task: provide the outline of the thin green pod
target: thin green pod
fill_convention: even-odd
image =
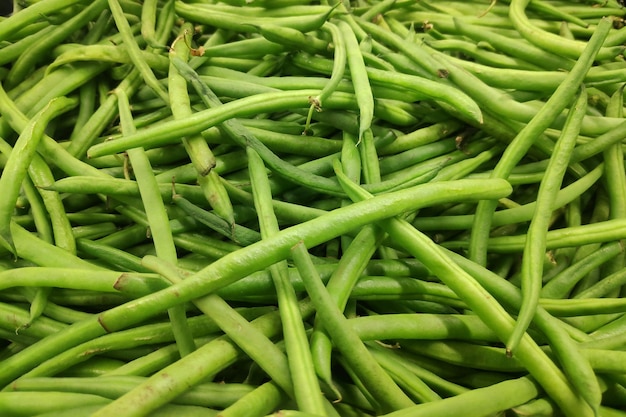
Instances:
[[[106,6],[106,0],[99,0],[92,3],[73,17],[62,24],[55,28],[55,30],[46,36],[40,37],[38,41],[29,47],[28,52],[23,54],[16,60],[12,64],[11,68],[4,81],[5,88],[10,88],[22,81],[32,72],[38,62],[57,44],[65,40],[74,33],[86,25],[103,11]]]
[[[322,324],[334,342],[337,349],[341,351],[345,359],[372,395],[381,405],[386,410],[400,409],[412,405],[411,399],[407,397],[391,378],[374,359],[358,337],[347,325],[347,320],[330,297],[329,293],[321,282],[312,262],[309,254],[303,243],[299,243],[291,248],[291,255],[298,269],[312,301],[316,308],[316,313],[320,318]]]
[[[350,74],[354,89],[356,101],[359,109],[359,143],[365,131],[369,129],[373,120],[374,110],[374,99],[364,61],[355,35],[350,26],[345,21],[338,21],[337,26],[339,30],[346,48],[346,57]]]
[[[161,98],[165,103],[169,104],[169,96],[167,92],[159,82],[147,63],[142,59],[140,49],[132,33],[129,23],[125,16],[122,8],[118,0],[108,0],[109,8],[115,21],[117,27],[124,41],[125,48],[134,65],[137,69],[148,86],[150,86],[157,96]]]
[[[0,41],[5,40],[19,30],[38,20],[43,16],[57,12],[82,2],[85,0],[71,0],[67,1],[59,0],[48,0],[46,1],[37,2],[15,14],[14,18],[8,19],[3,19],[0,23]]]
[[[542,49],[552,52],[558,55],[575,59],[579,58],[586,46],[586,42],[568,40],[558,35],[540,29],[531,23],[525,13],[525,9],[531,0],[511,0],[509,10],[509,16],[513,25],[521,35],[531,43],[538,46]],[[598,52],[598,60],[612,59],[617,55],[623,51],[623,47],[602,47]]]
[[[522,129],[513,141],[505,150],[492,174],[495,177],[506,178],[514,167],[524,155],[541,132],[545,130],[572,99],[577,89],[580,85],[610,29],[611,25],[610,20],[604,19],[590,40],[585,50],[564,81],[558,88],[532,120]],[[487,239],[496,203],[492,201],[484,201],[479,203],[476,211],[474,225],[471,236],[470,258],[481,264],[486,264],[486,250],[485,243]]]
[[[4,247],[15,253],[15,247],[10,229],[11,220],[22,182],[26,176],[31,161],[34,157],[38,145],[50,120],[74,107],[76,103],[74,100],[62,97],[50,101],[29,123],[25,128],[15,144],[0,177],[0,192],[4,197],[0,202],[0,235]]]
[[[198,182],[207,200],[217,213],[231,225],[235,224],[234,214],[232,204],[217,172],[213,170],[216,164],[215,156],[202,136],[196,134],[182,138],[183,143],[198,174]],[[191,25],[184,25],[177,41],[170,49],[170,62],[168,83],[171,100],[171,108],[175,119],[187,118],[192,112],[189,96],[187,90],[187,81],[179,72],[173,61],[174,57],[186,61],[189,57],[190,51],[188,45],[191,39],[192,29]]]
[[[270,271],[276,291],[279,309],[283,326],[283,333],[291,377],[294,387],[294,396],[300,410],[307,412],[325,414],[324,402],[320,386],[316,376],[308,340],[298,306],[296,294],[288,279],[287,264],[285,261],[270,266]],[[262,237],[274,236],[279,230],[278,222],[271,206],[272,195],[265,167],[261,158],[253,149],[247,148],[250,176],[255,205]]]
[[[541,260],[545,253],[545,236],[548,230],[556,196],[556,191],[560,189],[574,147],[579,134],[582,121],[587,109],[587,94],[583,88],[570,110],[566,124],[556,144],[544,176],[540,184],[536,200],[537,204],[527,232],[527,240],[522,259],[521,284],[523,299],[514,330],[507,342],[507,351],[512,353],[531,321],[535,311],[542,289],[543,264]],[[598,398],[593,398],[594,403],[594,410],[599,404]]]
[[[150,162],[142,148],[134,148],[127,151],[128,156],[138,185],[148,224],[157,255],[169,262],[176,262],[178,257],[173,239],[168,216]],[[172,328],[182,357],[195,350],[195,343],[188,327],[184,306],[175,306],[168,310],[168,314],[172,323]],[[134,132],[135,128],[133,122],[128,98],[122,90],[114,91],[118,98],[118,103],[121,126],[124,134]]]
[[[93,45],[81,45],[65,46],[61,49],[57,49],[58,55],[46,68],[46,74],[50,74],[56,69],[62,66],[71,64],[75,62],[88,61],[93,61],[102,63],[121,64],[132,64],[132,61],[122,46],[102,44],[95,44]],[[168,62],[167,58],[147,51],[141,50],[140,55],[150,68],[163,72],[167,71],[168,66]]]
[[[504,340],[511,334],[514,324],[512,319],[497,302],[487,304],[484,300],[491,300],[489,293],[468,274],[460,268],[457,272],[452,272],[449,268],[455,268],[444,253],[429,239],[406,223],[398,219],[384,220],[386,231],[397,240],[399,239],[404,247],[421,261],[460,296],[477,315]],[[525,335],[519,346],[526,345],[517,351],[517,357],[540,383],[559,403],[568,414],[574,416],[584,412],[589,415],[593,414],[592,410],[578,398],[554,363],[546,357],[535,343],[529,336]],[[343,179],[341,184],[351,191],[351,196],[358,200],[369,197],[367,193],[350,183],[347,179]],[[460,273],[467,278],[455,282]],[[562,388],[556,391],[555,386],[559,384]],[[342,173],[337,171],[340,179]],[[478,295],[484,291],[485,295]]]
[[[214,8],[199,6],[182,2],[176,2],[176,13],[180,16],[188,20],[208,25],[213,27],[231,30],[241,33],[257,32],[257,28],[265,24],[269,24],[288,27],[299,30],[304,33],[319,29],[327,20],[333,9],[329,7],[326,11],[315,14],[297,16],[293,15],[274,17],[250,16],[243,22],[239,14],[219,11]]]
[[[385,414],[385,417],[405,417],[414,416],[443,417],[451,415],[460,415],[476,417],[498,413],[523,404],[535,398],[541,393],[536,383],[527,377],[522,377],[497,383],[487,387],[479,388],[438,401],[421,404],[396,412]]]

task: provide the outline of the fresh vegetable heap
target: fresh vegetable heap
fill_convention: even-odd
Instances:
[[[175,0],[25,0],[0,22],[0,411],[2,416],[323,416],[626,416],[626,355],[626,253],[626,178],[624,160],[625,11],[618,1],[504,0],[445,1]]]

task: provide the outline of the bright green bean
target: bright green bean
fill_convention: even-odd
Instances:
[[[512,353],[531,321],[540,296],[542,284],[543,266],[541,260],[545,252],[545,238],[549,225],[557,190],[559,190],[580,130],[580,126],[587,107],[587,95],[584,89],[575,101],[568,115],[568,119],[551,157],[538,191],[536,208],[527,233],[527,240],[522,260],[521,281],[523,300],[514,330],[507,342],[507,349]],[[600,402],[599,398],[588,398],[594,409],[598,407]]]
[[[586,45],[584,42],[574,41],[567,40],[560,36],[541,30],[532,24],[526,15],[524,10],[531,0],[510,0],[509,16],[513,25],[524,38],[543,49],[554,53],[558,55],[576,59],[580,57]],[[598,52],[598,60],[612,59],[621,52],[621,47],[603,47]]]
[[[127,151],[128,157],[132,166],[133,172],[137,181],[155,249],[158,256],[169,262],[176,262],[178,257],[173,239],[168,216],[162,201],[160,192],[150,162],[142,148],[134,148]],[[185,309],[181,306],[175,306],[168,311],[181,356],[184,356],[195,350],[195,343],[187,325]],[[135,130],[127,97],[123,91],[119,90],[114,93],[118,96],[118,102],[120,118],[123,134],[131,134]]]
[[[139,72],[147,85],[149,85],[153,90],[164,102],[169,104],[169,97],[166,91],[158,81],[152,70],[148,65],[141,57],[140,49],[132,34],[131,29],[118,0],[108,0],[109,7],[119,32],[123,37],[125,48],[135,67]]]
[[[365,65],[355,34],[347,23],[343,21],[339,21],[337,25],[346,48],[346,57],[355,93],[356,101],[359,108],[359,143],[366,130],[370,128],[372,122],[374,111],[374,100]]]
[[[537,114],[520,132],[512,143],[505,150],[492,174],[495,177],[506,178],[514,167],[528,150],[537,136],[546,129],[571,100],[592,63],[598,50],[601,46],[610,28],[610,20],[603,20],[589,42],[587,47],[566,78]],[[486,261],[486,239],[488,235],[493,214],[497,203],[493,201],[483,201],[478,204],[471,236],[470,258],[483,265]]]
[[[321,389],[315,372],[308,341],[297,304],[297,300],[295,292],[289,281],[287,273],[287,265],[285,261],[270,266],[270,270],[277,295],[279,309],[283,326],[283,334],[292,381],[294,385],[294,396],[299,408],[305,412],[325,414],[324,404],[321,393]],[[252,188],[262,238],[273,236],[279,231],[279,226],[271,205],[272,195],[265,167],[259,155],[253,149],[249,148],[247,150]]]
[[[344,360],[348,361],[352,369],[358,376],[371,394],[381,405],[384,409],[389,410],[403,408],[411,405],[412,401],[406,396],[384,370],[377,363],[355,333],[348,328],[346,319],[331,298],[329,293],[323,285],[316,272],[306,248],[301,242],[292,247],[291,253],[313,303],[316,308],[316,314],[320,317],[320,321],[334,342],[336,347],[342,352]]]
[[[15,247],[10,229],[11,218],[22,182],[26,176],[31,161],[35,155],[36,149],[50,120],[74,107],[76,101],[62,97],[53,100],[37,114],[25,128],[15,145],[0,178],[0,192],[5,196],[0,202],[0,234],[3,246],[15,253]]]
[[[429,239],[401,220],[395,219],[385,221],[385,230],[397,239],[402,238],[403,246],[413,254],[420,254],[424,256],[415,256],[420,260],[434,273],[441,268],[438,276],[450,287],[466,301],[472,310],[504,340],[509,336],[513,326],[513,321],[497,302],[488,305],[484,300],[491,300],[491,296],[487,293],[483,295],[478,295],[486,290],[476,282],[472,280],[471,276],[459,268],[459,271],[453,272],[448,269],[455,266],[439,248]],[[554,398],[559,400],[559,404],[571,415],[579,415],[584,408],[586,414],[592,413],[591,409],[582,402],[571,389],[553,362],[543,355],[532,339],[526,335],[522,339],[520,346],[525,345],[521,353],[518,349],[517,356],[525,365],[531,373]],[[345,180],[341,183],[350,189],[352,197],[357,199],[368,198],[367,194]],[[563,391],[556,391],[553,384],[563,385]],[[454,280],[464,274],[467,278],[454,283]],[[572,351],[563,351],[564,356]],[[581,377],[588,375],[580,373]],[[589,370],[583,368],[584,373]],[[472,285],[468,286],[471,281]]]

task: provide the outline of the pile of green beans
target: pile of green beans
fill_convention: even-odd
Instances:
[[[27,0],[14,2],[14,14],[0,18],[0,416],[361,417],[486,417],[505,416],[626,417],[626,191],[624,93],[626,82],[626,11],[619,1],[507,0],[437,1],[429,0]]]

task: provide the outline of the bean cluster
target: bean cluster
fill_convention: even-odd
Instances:
[[[0,24],[0,416],[390,416],[568,416],[625,416],[626,402],[626,192],[624,94],[626,75],[623,1],[509,0],[505,1],[157,0],[24,0]]]

